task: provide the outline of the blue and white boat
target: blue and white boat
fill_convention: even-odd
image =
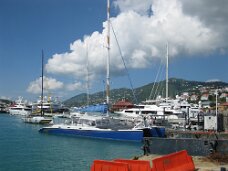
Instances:
[[[96,115],[90,115],[87,113],[80,117],[73,117],[68,125],[67,123],[64,124],[58,124],[46,127],[41,128],[39,132],[43,133],[68,135],[81,137],[98,138],[107,139],[120,140],[141,141],[143,137],[143,132],[144,131],[135,129],[136,130],[130,129],[117,129],[120,128],[128,128],[125,126],[121,126],[121,122],[107,117]],[[118,121],[118,124],[114,124],[117,123]]]
[[[130,128],[131,125],[129,124],[127,120],[122,120],[108,117],[98,116],[93,116],[86,114],[84,116],[72,118],[71,122],[68,125],[67,123],[63,124],[55,124],[51,126],[41,128],[39,131],[40,133],[44,133],[60,135],[64,135],[80,137],[95,138],[115,140],[130,141],[136,141],[141,142],[145,136],[162,137],[166,136],[165,135],[165,128],[151,127],[152,128],[140,127],[136,127]]]
[[[143,131],[141,130],[119,130],[105,129],[93,127],[84,127],[76,126],[58,125],[54,125],[50,127],[44,127],[40,129],[40,132],[43,133],[68,135],[82,137],[94,138],[107,139],[114,140],[133,141],[142,141],[143,139]]]

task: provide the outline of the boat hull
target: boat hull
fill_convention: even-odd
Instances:
[[[79,129],[64,128],[60,128],[44,127],[39,130],[39,132],[43,133],[56,134],[66,135],[82,137],[94,138],[107,139],[113,140],[132,141],[137,141],[141,142],[143,138],[143,131],[141,130],[104,130],[106,129],[98,130],[85,130],[78,128]]]
[[[9,109],[9,114],[12,115],[19,115],[26,116],[32,113],[30,112],[32,111],[22,109],[20,110],[13,109]]]
[[[26,118],[22,118],[25,123],[38,124],[49,124],[52,120],[53,119],[49,119],[42,117],[24,117]]]

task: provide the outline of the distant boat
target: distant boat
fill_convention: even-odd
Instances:
[[[14,101],[16,102],[10,106],[9,107],[9,114],[14,115],[29,116],[27,115],[31,114],[32,111],[31,106],[27,105],[24,101],[23,103],[23,98],[21,97],[19,97],[18,100]]]
[[[51,97],[48,97],[48,99],[43,100],[43,103],[42,102],[42,100],[39,100],[35,103],[33,103],[32,108],[33,112],[31,113],[35,114],[39,113],[40,115],[41,111],[41,107],[42,108],[44,116],[49,116],[51,117],[55,115],[66,114],[70,112],[69,109],[59,102],[51,99]]]
[[[1,104],[0,105],[0,113],[7,113],[7,109],[6,106],[5,106]]]
[[[137,117],[143,115],[148,115],[150,114],[154,116],[155,117],[159,118],[174,119],[172,118],[178,119],[178,115],[182,115],[182,111],[173,109],[165,108],[155,105],[151,105],[139,104],[141,105],[137,105],[132,108],[124,109],[121,111],[116,111],[115,113],[119,114],[123,116],[130,117]]]
[[[29,117],[25,117],[21,119],[26,123],[41,124],[48,124],[52,122],[52,119],[47,118],[40,116],[29,116],[31,117],[27,116]]]

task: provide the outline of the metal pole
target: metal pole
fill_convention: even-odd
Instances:
[[[41,90],[41,116],[45,115],[44,114],[43,109],[43,90],[44,86],[43,83],[44,79],[43,81],[43,74],[44,76],[43,72],[44,58],[44,53],[42,49],[42,72],[41,79],[42,77]]]
[[[110,70],[109,72],[110,68],[109,70],[110,60],[110,0],[107,0],[107,44],[108,54],[107,59],[107,63],[106,67],[107,67],[106,75],[107,73],[106,78],[106,103],[109,104],[109,98],[110,94],[109,96],[110,90],[110,72],[109,74]]]
[[[90,101],[89,96],[89,64],[88,51],[88,44],[86,44],[86,49],[87,63],[87,81],[86,85],[87,91],[87,104],[88,106],[90,102],[88,101]]]
[[[166,53],[167,51],[166,56],[166,103],[168,100],[168,65],[169,61],[168,57],[169,55],[168,42],[167,43],[167,48],[166,46],[167,50]]]
[[[218,96],[217,98],[218,94],[218,92],[217,88],[215,93],[216,95],[216,133],[218,129],[218,115],[217,102],[218,104],[217,100]]]

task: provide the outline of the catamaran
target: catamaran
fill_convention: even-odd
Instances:
[[[143,127],[139,126],[140,124],[133,125],[129,126],[129,120],[125,120],[120,118],[115,118],[110,116],[107,109],[107,113],[99,118],[92,116],[86,114],[79,117],[75,123],[73,117],[71,123],[67,125],[67,124],[54,125],[46,127],[41,128],[38,132],[44,133],[57,134],[70,135],[82,137],[98,138],[107,139],[117,140],[132,141],[137,141],[141,142],[145,134],[153,134],[153,136],[164,136],[164,128],[159,129],[157,128],[150,128],[146,129],[145,124]],[[108,106],[109,102],[110,78],[109,73],[110,46],[110,0],[107,0],[107,22],[108,26],[107,37],[107,46],[108,54],[107,59],[106,82],[106,103]]]

